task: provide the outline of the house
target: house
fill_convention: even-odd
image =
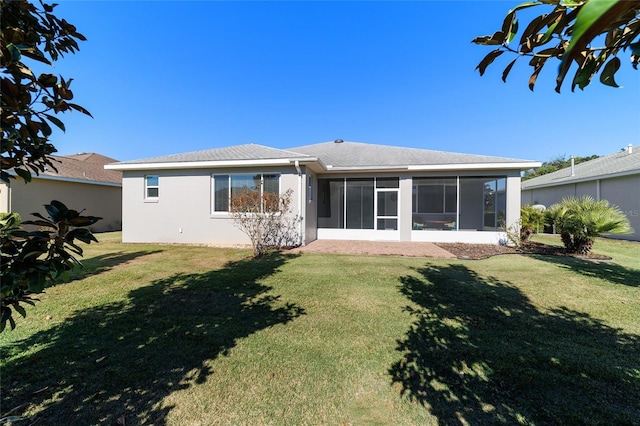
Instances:
[[[50,156],[56,170],[50,167],[38,175],[33,175],[30,183],[26,184],[21,178],[11,179],[10,183],[0,182],[0,212],[18,212],[24,221],[34,219],[31,213],[37,212],[47,216],[43,206],[54,200],[60,201],[72,210],[84,210],[83,214],[102,217],[91,229],[96,232],[120,230],[122,222],[122,174],[114,170],[105,170],[104,165],[118,161],[96,153],[81,153],[76,155],[60,156]]]
[[[624,150],[585,162],[522,182],[522,203],[531,205],[539,204],[547,207],[569,196],[579,197],[588,195],[597,200],[606,200],[619,207],[627,216],[636,233],[623,235],[611,235],[612,238],[640,241],[640,147],[629,145]]]
[[[298,147],[285,150],[251,144],[116,163],[104,167],[123,172],[123,242],[199,243],[204,244],[246,244],[250,240],[235,227],[228,211],[230,197],[244,188],[283,193],[290,188],[293,192],[293,213],[301,218],[298,231],[301,245],[319,239],[498,243],[504,240],[503,226],[515,223],[520,215],[520,176],[522,170],[540,166],[540,162],[341,141],[336,141]]]

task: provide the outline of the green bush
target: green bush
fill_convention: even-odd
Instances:
[[[571,197],[564,198],[561,202],[553,205],[546,211],[547,222],[556,226],[556,231],[560,233],[562,241],[568,253],[575,253],[583,255],[588,255],[592,249],[595,238],[607,234],[625,234],[634,232],[627,217],[617,206],[611,204],[606,200],[596,201],[593,197],[585,196],[579,198]]]

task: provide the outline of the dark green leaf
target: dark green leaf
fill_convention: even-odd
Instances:
[[[600,83],[613,87],[620,87],[614,80],[615,73],[619,70],[621,63],[620,59],[618,57],[614,57],[608,61],[603,70],[600,76]]]
[[[590,84],[593,75],[597,67],[597,63],[595,59],[591,58],[586,60],[583,66],[576,73],[573,80],[571,90],[574,91],[575,87],[577,86],[582,90]]]
[[[502,79],[506,84],[506,81],[507,77],[518,58],[517,56],[514,60],[512,60],[504,70],[502,75]]]
[[[514,24],[515,15],[515,11],[511,10],[506,16],[503,22],[502,29],[502,33],[505,34],[509,34],[512,32],[512,28]]]
[[[69,225],[76,227],[87,226],[89,226],[94,224],[103,218],[100,217],[88,216],[79,216],[72,219],[68,220]]]
[[[42,120],[40,124],[41,132],[42,130],[43,135],[47,138],[52,134],[52,130],[51,128],[45,120]]]
[[[515,20],[512,26],[510,33],[508,34],[506,42],[509,43],[514,39],[517,34],[518,28],[519,25],[518,20]]]
[[[537,80],[537,78],[542,68],[543,67],[538,67],[540,68],[536,68],[530,77],[528,84],[529,87],[531,91],[534,91],[534,87]]]
[[[26,182],[31,182],[32,178],[31,173],[26,170],[19,168],[14,168],[14,172],[19,176]]]
[[[56,117],[49,114],[43,114],[48,120],[62,130],[63,132],[66,131],[64,124],[61,120]]]
[[[475,38],[470,42],[477,44],[484,45],[488,44],[486,43],[492,38],[489,36],[480,36]]]
[[[26,318],[26,310],[21,306],[17,303],[14,303],[13,306],[16,311],[24,318]]]
[[[488,54],[483,59],[478,65],[475,70],[479,70],[481,76],[483,75],[487,67],[499,56],[504,53],[504,51],[499,49],[496,49]]]
[[[545,32],[544,36],[541,41],[541,44],[544,44],[549,41],[554,33],[556,28],[558,25],[560,21],[558,20],[549,26],[548,30]]]
[[[56,200],[52,200],[50,204],[44,206],[51,218],[54,222],[58,222],[62,221],[66,219],[69,211],[67,207],[61,202]]]
[[[76,104],[71,103],[67,103],[67,105],[71,108],[83,113],[93,118],[93,117],[89,111],[82,107]]]
[[[559,74],[557,79],[558,83],[556,91],[558,91],[575,56],[579,55],[593,39],[599,34],[603,33],[609,29],[612,23],[616,22],[619,16],[628,11],[637,8],[640,2],[636,1],[622,0],[602,0],[594,1],[592,0],[585,3],[580,9],[577,15],[575,23],[573,27],[572,38],[561,61]],[[589,84],[591,77],[584,69],[578,71],[572,85],[572,92],[577,84],[582,90],[582,88]],[[580,83],[575,83],[577,79]]]
[[[44,63],[48,65],[53,65],[44,55],[39,49],[30,47],[29,48],[21,49],[20,50],[22,54],[23,55],[30,58],[31,59]]]
[[[92,233],[92,232],[85,228],[79,228],[71,231],[66,235],[72,239],[77,239],[85,243],[89,244],[91,241],[98,242],[98,241]]]
[[[68,249],[81,256],[83,255],[83,251],[82,248],[77,245],[76,244],[69,241],[68,241],[65,243],[69,246]]]
[[[521,37],[519,44],[522,45],[526,45],[527,39],[534,35],[537,31],[538,26],[540,23],[547,15],[542,15],[533,19],[525,29]]]
[[[36,220],[34,221],[24,221],[23,224],[28,225],[33,225],[43,227],[55,227],[55,223],[45,220]]]
[[[50,221],[41,214],[36,212],[35,213],[31,213],[31,215],[37,217],[46,221],[48,222]],[[51,222],[50,223],[55,226],[56,225]],[[27,223],[29,222],[24,222]]]
[[[539,6],[540,4],[539,2],[535,1],[530,1],[532,2],[527,2],[519,4],[509,11],[509,13],[535,6]]]

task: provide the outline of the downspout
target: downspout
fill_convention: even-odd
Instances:
[[[294,165],[298,174],[298,215],[300,216],[300,220],[298,222],[299,240],[298,242],[301,246],[303,241],[302,224],[302,208],[303,204],[302,199],[302,171],[299,164],[299,160],[295,160]]]

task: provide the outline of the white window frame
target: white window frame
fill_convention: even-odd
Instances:
[[[227,188],[228,192],[227,198],[228,202],[227,206],[229,207],[231,203],[231,183],[233,176],[260,175],[260,183],[261,197],[264,193],[264,175],[275,175],[278,180],[278,194],[281,194],[281,184],[282,186],[281,178],[282,174],[278,172],[270,173],[272,172],[261,172],[257,173],[213,173],[211,183],[211,204],[210,209],[212,215],[230,215],[230,210],[222,211],[215,211],[215,183],[216,179],[225,176],[228,178],[228,184]]]
[[[149,174],[151,175],[145,175],[144,178],[144,200],[146,201],[153,202],[157,202],[159,198],[159,175]],[[154,178],[155,177],[158,183],[155,185],[149,185],[148,183],[148,179],[150,178]],[[149,189],[155,189],[158,191],[158,195],[154,196],[150,196],[149,193]]]

